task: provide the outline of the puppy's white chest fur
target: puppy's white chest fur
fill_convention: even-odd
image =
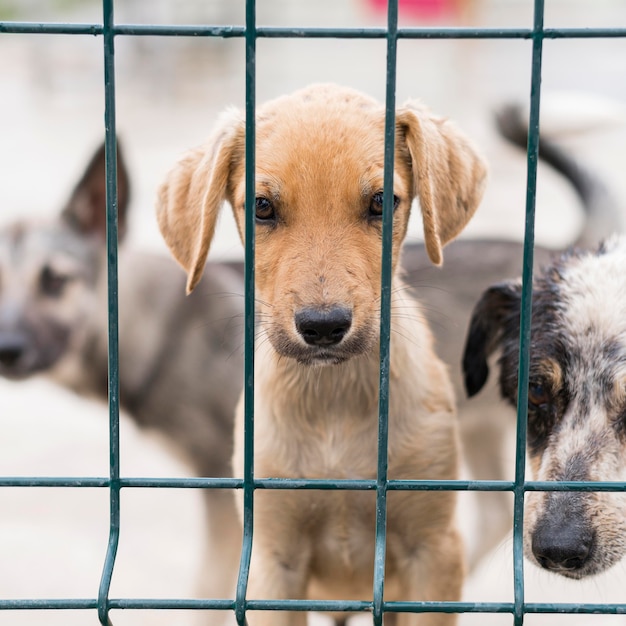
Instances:
[[[255,384],[255,478],[374,479],[377,473],[378,445],[378,358],[377,354],[352,360],[346,364],[323,368],[312,368],[277,359],[270,351],[264,354],[262,346],[257,354],[259,361],[273,366],[257,369]],[[308,490],[258,490],[255,496],[255,521],[279,535],[294,536],[294,541],[281,542],[279,560],[293,568],[305,559],[311,572],[308,596],[323,598],[362,598],[372,587],[376,515],[376,491]],[[456,425],[449,386],[442,365],[434,356],[427,374],[439,402],[430,406],[420,385],[406,384],[406,377],[393,376],[390,382],[388,478],[453,478],[456,474]],[[430,532],[428,516],[414,525],[415,515],[407,515],[406,510],[431,511],[433,494],[414,492],[388,494],[388,527],[387,592],[393,596],[395,563],[419,547]],[[238,475],[243,467],[243,405],[240,401],[237,420],[234,466]],[[402,362],[402,367],[410,367],[412,363]]]
[[[258,360],[266,365],[257,369],[255,384],[255,476],[262,477],[341,479],[375,478],[377,471],[378,441],[378,383],[379,361],[377,353],[353,359],[343,364],[325,367],[307,367],[275,356],[269,348],[265,354],[262,347],[257,354]],[[441,363],[434,357],[423,377],[434,383],[439,378],[442,384],[426,390],[419,385],[408,384],[406,377],[394,375],[393,370],[425,369],[423,365],[414,362],[409,351],[398,349],[393,357],[389,396],[389,462],[390,478],[417,478],[415,458],[423,454],[428,459],[428,440],[443,428],[445,438],[452,433],[445,425],[454,420],[451,394]],[[237,432],[238,443],[242,443],[243,415],[240,406]],[[439,400],[438,405],[428,406],[428,396],[434,392]],[[401,471],[406,462],[411,466],[410,476]],[[236,445],[237,453],[242,463],[242,445]],[[235,469],[241,468],[236,457]]]
[[[257,455],[256,467],[259,475],[333,479],[371,478],[376,475],[378,405],[376,389],[363,388],[356,385],[347,388],[342,385],[329,384],[328,368],[313,373],[310,387],[319,389],[314,402],[312,390],[304,388],[296,401],[283,405],[280,393],[262,394],[262,399],[257,401],[256,445]],[[341,372],[335,372],[341,378]]]

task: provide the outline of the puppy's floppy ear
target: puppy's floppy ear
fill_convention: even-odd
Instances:
[[[463,356],[462,364],[465,386],[468,397],[472,397],[480,391],[486,382],[489,375],[488,358],[499,346],[506,330],[519,334],[519,316],[521,305],[521,281],[511,281],[494,285],[485,291],[473,310],[467,335]]]
[[[187,294],[192,291],[201,278],[221,205],[226,199],[233,165],[243,158],[243,145],[245,133],[245,123],[240,111],[230,110],[222,117],[214,133],[207,143],[189,152],[175,165],[158,191],[157,202],[157,218],[160,230],[173,255],[187,273]]]
[[[397,112],[396,123],[403,135],[411,157],[414,182],[414,193],[419,199],[422,213],[426,248],[432,262],[437,265],[442,264],[442,247],[459,234],[476,210],[484,192],[487,174],[486,164],[466,136],[457,129],[450,121],[434,116],[426,107],[415,101],[410,101]]]

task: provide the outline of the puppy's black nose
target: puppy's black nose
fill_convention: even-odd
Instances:
[[[310,308],[302,309],[295,314],[295,320],[296,328],[307,344],[318,346],[328,346],[338,344],[344,337],[350,328],[352,320],[352,313],[350,309],[340,306],[335,306],[326,309]]]
[[[574,572],[583,568],[590,556],[594,539],[593,531],[581,520],[571,519],[561,524],[539,523],[532,537],[532,551],[539,564],[545,569],[558,572],[565,570]]]
[[[20,334],[10,333],[0,333],[0,365],[9,368],[15,365],[19,360],[26,348],[26,340],[24,336]]]

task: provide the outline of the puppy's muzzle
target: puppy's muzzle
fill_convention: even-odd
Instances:
[[[339,344],[347,334],[352,324],[352,311],[346,307],[338,306],[327,308],[308,307],[295,312],[295,323],[297,331],[308,345],[322,347],[327,347]]]

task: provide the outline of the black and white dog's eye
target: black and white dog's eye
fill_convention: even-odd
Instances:
[[[532,383],[529,385],[528,396],[528,401],[531,406],[537,407],[544,406],[550,402],[550,397],[548,391],[544,385],[540,383]]]
[[[273,203],[268,198],[260,196],[262,197],[256,197],[255,202],[255,215],[257,223],[273,223],[276,219],[276,212]]]
[[[375,218],[382,217],[383,211],[383,191],[380,191],[373,194],[370,202],[369,211],[369,216]],[[393,209],[395,210],[399,204],[400,200],[395,194],[393,197]]]

